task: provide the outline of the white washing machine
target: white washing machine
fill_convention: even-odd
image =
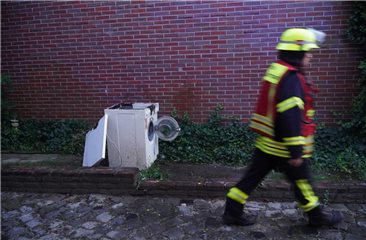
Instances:
[[[159,147],[158,142],[159,138],[163,140],[172,141],[178,136],[180,129],[178,124],[172,117],[163,117],[158,119],[159,103],[135,103],[133,104],[118,104],[104,110],[108,117],[107,138],[106,136],[108,157],[110,167],[136,167],[140,169],[146,169],[155,161],[159,152]]]

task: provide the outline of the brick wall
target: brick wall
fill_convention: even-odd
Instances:
[[[13,90],[11,98],[16,105],[16,112],[22,118],[74,118],[96,120],[103,114],[103,109],[120,101],[141,102],[158,102],[162,105],[160,114],[168,114],[175,108],[180,115],[186,112],[197,122],[204,121],[215,106],[220,103],[224,104],[225,114],[247,119],[253,110],[258,92],[260,80],[266,68],[276,57],[275,45],[282,31],[291,27],[312,27],[328,33],[328,43],[319,51],[314,52],[314,61],[308,73],[321,91],[317,97],[318,117],[322,122],[333,123],[332,112],[346,110],[357,92],[357,66],[361,56],[357,47],[346,42],[342,35],[347,27],[347,20],[351,10],[351,2],[339,2],[231,1],[107,1],[102,2],[82,1],[61,2],[57,1],[41,2],[15,2],[1,1],[1,28],[2,74],[9,74],[13,82]]]

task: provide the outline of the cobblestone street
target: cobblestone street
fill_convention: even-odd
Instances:
[[[300,211],[295,209],[295,203],[280,203],[248,202],[246,209],[247,213],[258,215],[258,223],[249,227],[229,227],[221,224],[221,215],[223,211],[224,201],[220,200],[139,197],[92,194],[84,195],[44,194],[2,192],[2,239],[44,239],[54,240],[59,239],[196,239],[330,239],[344,239],[349,240],[366,239],[366,204],[331,204],[328,208],[341,210],[345,217],[345,221],[336,227],[315,229],[306,225],[306,220]]]

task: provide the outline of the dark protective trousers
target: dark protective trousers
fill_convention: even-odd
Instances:
[[[295,196],[300,205],[305,206],[309,204],[311,198],[316,198],[313,193],[310,179],[309,163],[307,159],[298,167],[291,166],[287,161],[290,159],[278,157],[264,153],[258,149],[256,149],[253,155],[252,161],[243,177],[233,188],[237,188],[244,193],[249,196],[250,194],[270,171],[274,169],[279,169],[285,173],[294,190]],[[243,204],[228,197],[226,199],[225,214],[240,216],[243,212]],[[307,184],[305,188],[300,185],[299,182],[305,181]]]

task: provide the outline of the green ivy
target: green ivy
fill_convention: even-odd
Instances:
[[[248,125],[237,120],[222,115],[222,106],[218,106],[212,113],[206,124],[196,124],[191,121],[188,115],[184,114],[180,119],[175,112],[173,115],[178,121],[182,130],[180,135],[174,142],[159,142],[159,148],[160,152],[158,162],[203,163],[236,166],[245,166],[251,158],[254,148],[255,134],[249,130]],[[75,154],[82,155],[84,148],[85,135],[92,127],[85,122],[77,120],[20,120],[19,127],[14,129],[9,122],[2,123],[1,142],[2,152],[25,152]],[[314,169],[324,175],[331,175],[356,179],[366,179],[366,144],[363,138],[357,133],[351,133],[342,127],[332,128],[323,126],[318,129],[316,137],[316,150],[312,161],[312,165]],[[145,171],[141,174],[141,178],[164,178],[158,166],[154,164],[152,169]]]
[[[346,36],[351,42],[361,44],[361,45],[366,44],[366,3],[361,1],[357,2],[353,2],[353,10],[351,16],[350,16],[348,21],[349,25],[347,30],[346,31]]]
[[[361,70],[360,87],[360,91],[358,95],[354,99],[351,111],[352,120],[342,122],[341,125],[350,132],[351,132],[358,135],[366,141],[366,86],[366,60],[364,60],[360,65],[359,69]]]
[[[1,116],[2,122],[7,121],[9,121],[13,116],[12,110],[13,106],[13,103],[8,100],[8,94],[11,93],[12,89],[12,86],[11,81],[9,76],[5,75],[1,75]]]
[[[246,164],[252,153],[254,138],[254,134],[248,130],[248,126],[235,120],[231,121],[225,125],[221,123],[226,119],[221,115],[222,107],[220,104],[212,113],[207,123],[203,124],[193,124],[185,114],[181,119],[178,118],[179,123],[182,130],[180,135],[174,142],[159,142],[160,153],[159,157],[161,160],[168,161],[196,163],[216,163],[230,165]]]
[[[342,126],[348,131],[360,137],[366,141],[366,100],[366,59],[364,58],[361,62],[359,66],[360,72],[360,82],[359,80],[360,88],[359,86],[360,91],[358,95],[354,98],[352,109],[350,114],[353,118],[349,121],[342,122]],[[365,52],[366,46],[366,2],[354,2],[354,8],[350,17],[349,18],[349,25],[346,31],[346,36],[350,43],[354,44],[358,44],[361,51]]]
[[[150,167],[141,171],[140,170],[139,177],[139,182],[144,181],[142,180],[150,179],[163,180],[167,177],[165,173],[161,171],[160,167],[159,165],[154,163],[154,164]]]
[[[359,179],[366,179],[366,145],[363,139],[358,134],[351,134],[342,127],[334,128],[327,127],[329,128],[322,128],[318,129],[316,136],[314,157],[312,159],[313,167],[319,172],[341,176]]]
[[[90,126],[85,122],[71,119],[69,120],[19,120],[19,127],[17,128],[12,127],[9,121],[2,124],[1,140],[1,147],[2,151],[13,152],[26,152],[49,153],[56,153],[79,154],[83,153],[85,134]]]
[[[211,115],[207,123],[203,124],[195,124],[191,122],[186,114],[180,119],[175,112],[173,117],[177,118],[182,130],[181,134],[174,142],[159,142],[160,147],[159,161],[170,162],[203,163],[211,163],[224,165],[241,166],[246,165],[251,158],[254,148],[254,143],[256,135],[248,129],[248,125],[240,122],[236,120],[226,121],[228,118],[221,115],[222,106],[218,106]],[[358,179],[366,179],[366,145],[362,137],[357,133],[350,134],[347,130],[341,127],[323,127],[317,130],[316,139],[315,153],[312,161],[312,165],[316,172],[326,175],[330,175],[346,177]]]

